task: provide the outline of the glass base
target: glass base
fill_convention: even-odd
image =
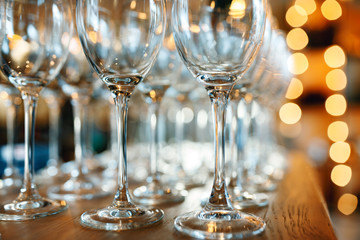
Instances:
[[[91,210],[86,212],[81,215],[81,224],[86,227],[103,230],[112,231],[120,231],[145,227],[155,223],[161,220],[164,216],[164,212],[160,209],[154,208],[155,209],[135,208],[130,209],[126,208],[109,207],[107,208]]]
[[[267,194],[263,193],[250,193],[244,192],[240,194],[242,195],[232,196],[230,197],[233,207],[237,209],[242,209],[254,207],[264,207],[268,205],[269,203],[269,197]]]
[[[201,210],[203,211],[193,211],[177,217],[174,222],[174,225],[177,230],[189,236],[201,239],[221,239],[244,238],[259,234],[264,231],[266,224],[262,219],[253,215],[240,212],[240,211],[217,210],[207,211]]]
[[[51,199],[41,198],[40,200],[32,201],[14,201],[10,203],[0,205],[0,220],[5,221],[18,221],[29,220],[47,216],[59,213],[67,209],[67,205],[65,201],[49,200]]]
[[[56,186],[52,187],[49,188],[47,193],[50,198],[57,199],[63,199],[67,201],[86,200],[102,197],[106,196],[110,194],[110,192],[104,190],[93,183],[88,181],[78,181],[70,179],[64,184],[60,186]]]
[[[183,193],[183,191],[173,190],[175,189],[166,188],[160,185],[154,185],[150,184],[147,186],[143,186],[136,188],[133,192],[133,197],[132,199],[137,203],[144,205],[156,205],[172,203],[176,203],[184,201],[185,197]]]

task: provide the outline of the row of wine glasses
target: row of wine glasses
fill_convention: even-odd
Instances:
[[[286,65],[289,53],[283,34],[268,20],[264,36],[264,41],[254,62],[244,77],[253,80],[250,84],[237,86],[233,89],[231,97],[233,96],[230,126],[230,137],[231,153],[230,166],[231,176],[229,189],[233,204],[237,208],[241,209],[249,207],[260,207],[268,204],[269,196],[263,192],[275,190],[277,184],[273,179],[266,175],[264,171],[266,160],[271,153],[262,148],[268,148],[269,143],[261,140],[266,139],[266,133],[270,126],[264,123],[264,116],[260,113],[267,112],[263,107],[260,111],[259,99],[267,98],[267,102],[273,102],[269,105],[274,110],[283,99],[288,85],[291,78]],[[277,93],[273,92],[280,88]],[[273,134],[268,134],[269,138]]]
[[[39,193],[33,179],[34,173],[34,143],[35,111],[40,91],[56,77],[66,59],[68,48],[69,40],[73,30],[70,4],[66,1],[62,2],[56,1],[3,1],[0,3],[1,11],[1,70],[5,76],[20,92],[24,104],[25,120],[25,146],[24,169],[24,178],[22,187],[18,196],[14,201],[0,205],[0,220],[25,220],[54,214],[63,211],[67,208],[66,202],[61,200],[60,201],[52,200],[42,197]]]
[[[91,228],[115,231],[144,227],[160,221],[165,214],[161,209],[144,207],[136,204],[151,205],[184,201],[184,192],[162,180],[159,168],[159,125],[160,105],[167,90],[173,85],[178,98],[187,98],[197,85],[195,78],[204,87],[210,99],[213,117],[214,155],[214,181],[210,196],[202,210],[186,213],[176,218],[174,224],[178,231],[197,238],[240,238],[255,235],[264,231],[266,224],[261,218],[239,211],[234,204],[234,191],[229,192],[225,174],[225,135],[227,104],[236,100],[233,93],[238,89],[245,89],[261,102],[270,102],[262,99],[276,95],[280,97],[286,87],[284,78],[276,77],[279,69],[273,69],[273,63],[284,59],[270,60],[272,46],[280,46],[273,38],[278,35],[266,20],[267,4],[265,0],[229,1],[192,1],[184,0],[166,1],[162,0],[104,1],[76,0],[76,27],[72,26],[74,21],[72,2],[51,0],[38,2],[6,1],[2,6],[2,24],[1,69],[12,84],[20,90],[25,108],[25,165],[24,184],[16,201],[0,206],[0,220],[26,220],[57,213],[66,209],[66,200],[93,199],[110,193],[94,183],[95,177],[85,168],[84,129],[84,115],[89,99],[100,78],[114,100],[116,112],[116,147],[113,152],[118,164],[117,188],[113,201],[109,206],[87,211],[81,215],[81,224]],[[70,179],[63,184],[49,187],[48,197],[59,200],[50,200],[39,195],[33,180],[35,106],[41,90],[57,77],[60,89],[70,98],[73,107],[75,139],[75,167],[71,172]],[[130,193],[127,174],[127,131],[128,103],[136,88],[141,92],[149,106],[150,152],[150,173],[145,186],[141,186]],[[180,116],[177,134],[181,142],[183,120]],[[263,89],[273,85],[273,81],[278,83],[264,98]],[[194,184],[180,177],[184,186]],[[270,62],[261,70],[263,59]],[[237,165],[241,164],[238,157],[234,161]],[[181,158],[177,164],[182,171]],[[184,77],[184,73],[190,73],[192,77]],[[236,172],[239,177],[238,167],[234,167]],[[240,93],[239,101],[245,96]],[[244,102],[238,101],[237,108]],[[136,108],[135,102],[131,107]]]
[[[181,57],[189,71],[203,84],[209,95],[213,111],[215,160],[214,182],[210,197],[202,210],[187,213],[176,218],[174,223],[177,230],[192,236],[202,238],[219,238],[244,237],[258,234],[265,229],[265,222],[257,216],[244,213],[234,209],[228,195],[225,177],[225,117],[229,96],[232,89],[237,82],[242,82],[244,74],[255,57],[262,39],[265,25],[266,5],[265,1],[248,1],[238,5],[232,1],[180,1],[175,1],[173,11],[175,40]]]
[[[95,176],[90,173],[86,165],[86,139],[88,131],[86,121],[89,115],[88,108],[95,85],[94,83],[97,78],[87,62],[84,52],[83,52],[77,32],[75,34],[71,37],[69,45],[69,52],[67,59],[58,76],[58,83],[63,92],[70,98],[73,111],[75,154],[75,165],[70,174],[70,178],[60,185],[54,186],[48,189],[48,194],[50,198],[57,199],[73,200],[82,199],[90,199],[105,196],[111,193],[103,190]]]

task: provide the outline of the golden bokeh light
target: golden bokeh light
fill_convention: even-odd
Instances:
[[[305,55],[305,54],[297,52],[291,55],[288,60],[288,68],[291,73],[297,75],[303,74],[308,68],[309,67],[309,63],[307,58]]]
[[[329,155],[331,159],[335,162],[340,163],[344,163],[349,159],[351,152],[351,148],[349,143],[339,141],[332,144],[329,151]]]
[[[337,205],[339,211],[345,215],[349,215],[353,213],[356,209],[358,204],[358,200],[356,196],[352,194],[348,193],[344,193],[339,199]]]
[[[326,0],[322,3],[321,7],[321,11],[324,17],[329,20],[335,20],[341,17],[342,13],[342,9],[340,4],[335,0]]]
[[[337,45],[333,45],[326,50],[324,54],[324,58],[327,65],[332,68],[338,68],[344,65],[346,60],[346,58],[345,53],[341,47]]]
[[[314,13],[317,8],[317,6],[315,0],[296,0],[295,3],[296,6],[300,6],[301,7],[306,11],[307,15],[309,15],[313,13]]]
[[[329,139],[333,141],[333,142],[344,141],[348,138],[349,133],[349,129],[347,124],[345,122],[341,121],[337,121],[330,124],[327,130],[327,132]]]
[[[334,91],[338,91],[342,90],[346,87],[347,83],[347,77],[344,71],[340,69],[332,69],[326,76],[326,83],[329,89],[333,90]]]
[[[286,39],[288,47],[293,50],[300,50],[306,47],[309,41],[308,35],[307,34],[303,29],[299,28],[295,28],[288,32]]]
[[[306,23],[308,19],[307,13],[306,12],[301,6],[295,5],[293,6],[291,6],[287,11],[285,17],[288,24],[292,27],[300,27]]]
[[[331,179],[333,183],[341,187],[343,187],[347,185],[350,181],[352,176],[352,171],[350,167],[345,165],[343,165],[341,164],[334,167],[331,172]]]
[[[279,116],[282,121],[287,124],[294,124],[298,122],[301,119],[302,113],[301,109],[297,104],[293,103],[286,103],[280,108],[279,112]]]
[[[231,18],[237,18],[239,19],[244,17],[245,15],[246,4],[245,0],[233,0],[231,3],[230,8],[229,15],[233,17]]]
[[[331,115],[336,116],[340,116],[344,114],[347,108],[347,104],[346,100],[344,96],[340,94],[336,94],[329,96],[325,103],[325,107],[327,112]]]
[[[300,97],[303,92],[303,86],[302,82],[298,79],[296,78],[292,78],[292,79],[287,90],[285,98],[286,97],[288,99],[298,99],[296,98]]]

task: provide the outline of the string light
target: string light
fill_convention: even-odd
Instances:
[[[331,179],[333,183],[341,187],[343,187],[347,185],[350,181],[352,176],[352,171],[350,167],[342,164],[341,164],[334,167],[331,172]]]
[[[344,114],[347,108],[347,102],[344,96],[340,94],[334,94],[330,96],[326,99],[325,106],[326,110],[330,115],[335,116],[340,116]]]
[[[358,200],[356,196],[352,194],[349,193],[345,193],[339,198],[337,206],[339,211],[345,215],[349,215],[353,213],[356,209],[358,204]]]

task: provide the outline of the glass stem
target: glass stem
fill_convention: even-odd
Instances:
[[[245,150],[246,144],[248,140],[249,134],[249,130],[251,114],[248,104],[244,97],[242,97],[239,102],[239,106],[237,107],[245,108],[241,117],[237,117],[236,120],[238,124],[236,132],[236,142],[237,158],[232,160],[236,162],[236,167],[232,170],[236,171],[235,176],[234,182],[236,186],[237,193],[244,192],[244,187],[246,182],[247,174],[247,168],[245,167],[246,163],[246,155]]]
[[[241,123],[238,121],[237,114],[237,107],[240,101],[236,101],[232,100],[230,104],[231,108],[231,119],[229,125],[229,132],[230,156],[230,170],[229,168],[230,175],[229,190],[230,188],[233,195],[233,192],[237,186],[238,173],[237,168],[238,170],[238,150],[237,143],[238,145],[237,138],[237,132],[240,127],[239,124]]]
[[[21,189],[20,193],[16,201],[33,201],[40,200],[41,198],[37,190],[32,178],[35,172],[34,163],[34,143],[35,131],[34,133],[35,127],[35,113],[38,97],[37,95],[33,95],[25,93],[22,93],[22,98],[24,103],[25,119],[25,147],[24,170],[24,176],[23,185]]]
[[[60,111],[59,102],[55,101],[51,103],[50,108],[51,106],[51,111],[49,111],[50,127],[50,136],[49,143],[50,143],[49,150],[50,148],[49,157],[49,165],[52,166],[58,167],[60,163],[59,160],[59,121]]]
[[[183,158],[183,152],[184,132],[184,118],[182,110],[183,110],[183,104],[180,100],[177,106],[178,110],[176,116],[175,129],[175,133],[177,153],[177,166],[179,174],[179,178],[185,177],[185,173],[183,167],[183,162],[182,164]]]
[[[253,136],[252,136],[254,129],[255,120],[252,115],[253,115],[252,106],[253,108],[253,101],[248,99],[245,103],[246,103],[246,109],[244,119],[244,126],[243,130],[245,135],[245,145],[243,150],[242,159],[238,160],[242,163],[240,170],[241,174],[239,174],[240,180],[242,187],[242,191],[247,192],[251,188],[252,183],[249,177],[254,174],[254,166],[256,166],[257,158],[254,154],[254,150],[252,146],[253,144]]]
[[[158,130],[159,124],[158,125],[159,115],[160,103],[158,102],[152,102],[149,106],[149,110],[150,130],[150,138],[151,136],[150,143],[150,179],[148,179],[148,182],[155,182],[155,183],[160,181],[160,175],[158,170],[158,166],[159,146],[159,134]]]
[[[114,97],[116,110],[117,124],[117,131],[118,137],[117,141],[118,147],[118,188],[116,194],[114,198],[113,205],[119,207],[127,207],[131,202],[129,193],[128,189],[127,172],[127,154],[126,150],[127,146],[126,147],[127,125],[127,121],[128,103],[129,97],[128,95],[115,92]]]
[[[212,191],[209,200],[208,204],[204,208],[205,210],[209,209],[228,210],[232,209],[232,205],[229,198],[226,185],[225,176],[225,129],[226,111],[229,95],[230,90],[224,90],[220,91],[218,90],[216,91],[209,91],[209,94],[211,101],[213,115],[214,129],[215,160],[215,164],[214,181]]]
[[[6,118],[7,128],[7,142],[8,148],[7,161],[7,165],[6,169],[10,170],[9,171],[9,174],[7,174],[7,170],[5,170],[5,176],[10,175],[8,176],[15,174],[14,159],[14,132],[15,126],[14,126],[16,114],[16,105],[11,101],[8,106]]]
[[[77,99],[75,101],[73,98],[72,103],[73,108],[74,124],[74,130],[75,152],[75,161],[76,167],[71,173],[72,178],[78,179],[84,178],[84,172],[86,168],[85,166],[84,159],[85,150],[82,141],[84,135],[83,132],[83,125],[84,121],[85,109],[84,105],[81,101]]]

